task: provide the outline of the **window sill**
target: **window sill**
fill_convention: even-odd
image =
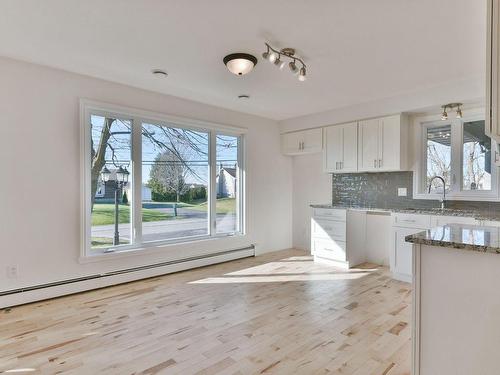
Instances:
[[[446,193],[446,201],[479,201],[500,202],[500,197],[495,193],[487,193],[475,195],[471,195],[456,193]],[[429,200],[438,200],[438,201],[442,198],[442,194],[436,194],[414,193],[412,199]]]
[[[238,240],[245,239],[248,235],[240,233],[233,234],[224,234],[213,236],[202,236],[183,240],[157,241],[128,246],[111,251],[105,251],[105,249],[90,255],[88,250],[86,254],[79,256],[78,262],[81,264],[91,263],[130,257],[141,256],[152,254],[158,254],[174,248],[178,246],[193,244],[201,244],[218,240],[227,239],[234,239]]]

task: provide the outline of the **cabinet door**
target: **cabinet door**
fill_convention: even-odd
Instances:
[[[343,131],[342,126],[331,126],[324,129],[325,145],[323,152],[324,152],[324,171],[330,173],[335,173],[339,172],[340,166],[340,162],[342,161],[343,147]]]
[[[357,123],[351,123],[349,124],[343,125],[343,158],[341,166],[342,172],[356,172],[358,169],[358,128]]]
[[[412,244],[405,241],[405,236],[417,233],[423,229],[409,228],[394,228],[393,230],[394,244],[392,254],[391,252],[390,266],[393,277],[399,280],[408,282],[412,282]]]
[[[397,116],[392,116],[381,119],[379,138],[379,156],[378,165],[380,170],[390,170],[388,171],[400,170],[401,150],[400,151],[401,141],[400,133],[401,129],[400,115]]]
[[[308,153],[321,152],[322,148],[322,128],[313,129],[302,132],[302,140],[303,144],[302,153]]]
[[[286,155],[295,155],[300,153],[301,151],[302,134],[299,132],[294,132],[296,133],[291,133],[283,134],[281,139],[282,143],[282,153]]]
[[[373,171],[378,170],[378,164],[379,154],[378,150],[379,140],[379,120],[377,119],[372,120],[360,121],[359,123],[358,156],[359,154],[358,163],[358,167],[359,171]]]

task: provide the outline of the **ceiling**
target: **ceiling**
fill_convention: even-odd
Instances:
[[[235,110],[281,120],[373,101],[473,77],[483,80],[485,67],[485,36],[486,0],[272,0],[241,1],[237,0],[176,0],[2,0],[0,7],[0,55],[24,60]],[[308,65],[308,81],[300,82],[286,71],[279,71],[261,57],[266,41],[277,47],[295,47]],[[256,55],[260,61],[249,75],[238,77],[228,72],[222,62],[224,55],[234,52],[246,52]],[[168,78],[153,77],[152,68],[164,68],[169,74]],[[236,98],[241,93],[252,97],[248,100]]]

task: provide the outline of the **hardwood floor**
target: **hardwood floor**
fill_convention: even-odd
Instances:
[[[107,288],[0,311],[0,372],[25,368],[27,374],[184,374],[354,374],[400,375],[410,373],[410,285],[392,280],[386,268],[371,268],[369,264],[349,272],[314,264],[310,256],[294,249]]]

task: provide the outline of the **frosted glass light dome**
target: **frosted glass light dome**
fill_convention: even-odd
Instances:
[[[257,63],[257,59],[253,56],[248,54],[242,53],[234,53],[236,54],[231,54],[223,58],[224,63],[230,72],[234,74],[239,76],[244,75],[250,72],[254,67]]]

